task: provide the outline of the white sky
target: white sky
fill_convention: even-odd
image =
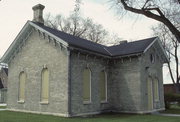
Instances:
[[[22,28],[26,22],[28,20],[32,20],[33,15],[32,6],[33,6],[39,3],[45,5],[44,14],[45,15],[50,12],[50,13],[54,15],[58,14],[62,14],[67,17],[74,8],[74,1],[76,0],[3,0],[1,1],[0,2],[0,35],[0,57],[1,57],[10,45]],[[157,22],[147,18],[138,15],[138,19],[133,16],[126,16],[120,19],[113,9],[109,8],[111,7],[110,3],[106,2],[109,0],[82,0],[83,4],[81,6],[81,14],[86,17],[90,17],[91,18],[98,23],[103,25],[106,29],[110,31],[118,34],[122,39],[129,40],[134,40],[152,37],[152,33],[151,28],[153,25],[157,24]]]

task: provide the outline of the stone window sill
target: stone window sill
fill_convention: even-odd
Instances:
[[[24,100],[20,100],[16,102],[19,102],[17,103],[23,104],[26,102]]]
[[[99,103],[103,104],[107,104],[109,102],[107,101],[102,101]]]
[[[41,101],[40,104],[45,105],[49,104],[49,102],[47,101]]]
[[[155,102],[159,102],[159,100],[155,100]]]
[[[86,105],[91,104],[91,101],[83,101],[83,104]]]

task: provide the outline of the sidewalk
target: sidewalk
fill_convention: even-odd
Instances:
[[[160,113],[157,115],[165,116],[169,116],[176,117],[180,117],[180,114],[168,114]]]
[[[0,106],[6,106],[8,105],[4,103],[0,103]]]
[[[153,114],[153,115],[166,116],[176,117],[180,117],[180,114],[170,114],[157,112],[155,112],[151,114]]]
[[[0,111],[5,111],[7,109],[0,109]]]

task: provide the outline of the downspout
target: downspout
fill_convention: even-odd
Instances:
[[[68,52],[68,87],[67,85],[68,89],[68,117],[71,117],[71,53],[69,49],[68,48],[67,54]]]

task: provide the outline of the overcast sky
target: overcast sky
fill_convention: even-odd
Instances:
[[[33,14],[32,7],[37,4],[40,3],[44,5],[45,5],[44,14],[45,16],[48,12],[54,15],[61,14],[62,14],[67,17],[74,8],[74,1],[76,0],[1,0],[0,3],[0,57],[1,57],[10,45],[22,28],[23,27],[27,20],[32,20]],[[82,16],[91,18],[96,22],[103,25],[105,28],[111,32],[117,33],[123,40],[134,40],[152,37],[152,33],[151,28],[152,26],[157,24],[157,22],[147,18],[140,16],[128,15],[120,19],[120,18],[117,14],[111,7],[110,2],[106,2],[110,0],[82,0],[83,2],[81,6],[81,12]]]

